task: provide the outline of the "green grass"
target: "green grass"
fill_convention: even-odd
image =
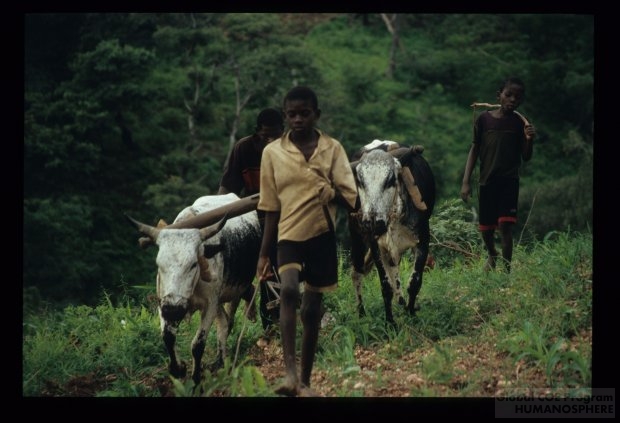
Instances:
[[[592,238],[591,234],[557,233],[540,242],[527,246],[515,245],[512,272],[483,273],[484,254],[477,250],[477,257],[456,259],[451,251],[452,265],[447,261],[424,275],[424,282],[418,298],[421,309],[414,319],[395,304],[394,314],[398,330],[386,324],[379,285],[374,271],[367,276],[363,288],[367,316],[358,317],[345,251],[341,257],[339,290],[325,295],[325,304],[336,321],[321,332],[314,370],[325,372],[335,387],[333,393],[338,396],[363,396],[363,390],[354,382],[370,375],[376,390],[392,384],[384,369],[367,370],[361,367],[354,352],[359,348],[370,350],[387,365],[400,362],[404,356],[415,356],[412,371],[425,381],[421,384],[411,384],[410,396],[486,396],[489,380],[513,380],[513,388],[530,382],[513,375],[540,375],[536,382],[550,388],[582,389],[592,384],[592,346],[590,341],[579,341],[579,336],[592,330]],[[117,396],[132,397],[161,396],[153,381],[167,379],[167,357],[159,333],[159,319],[154,309],[141,300],[129,299],[123,304],[112,304],[105,295],[99,307],[71,306],[58,311],[24,307],[23,328],[23,372],[22,387],[24,396],[69,396],[68,383],[86,375],[98,383],[92,396]],[[259,369],[245,357],[262,333],[260,322],[247,322],[241,305],[229,343],[230,355],[223,370],[205,376],[202,395],[237,396],[273,396],[272,392]],[[177,346],[180,355],[189,363],[191,341],[198,324],[198,315],[180,325]],[[474,358],[478,347],[498,360],[466,372],[460,363]],[[188,381],[173,380],[174,396],[197,396]],[[215,334],[213,329],[209,335],[204,360],[206,364],[214,359]],[[402,265],[403,280],[411,269],[411,257],[404,257]],[[437,247],[431,253],[442,256]]]

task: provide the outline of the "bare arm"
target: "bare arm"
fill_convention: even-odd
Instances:
[[[471,184],[470,180],[479,154],[479,144],[472,143],[468,156],[463,177],[461,191],[461,198],[465,203],[471,195]]]
[[[533,140],[536,135],[536,131],[533,125],[530,124],[525,126],[525,140],[523,145],[522,156],[523,161],[529,161],[533,154]]]
[[[265,213],[265,220],[263,236],[258,260],[257,265],[256,276],[259,281],[264,280],[273,275],[271,268],[271,263],[269,257],[269,253],[274,245],[277,243],[277,232],[280,216],[280,212],[268,212]]]

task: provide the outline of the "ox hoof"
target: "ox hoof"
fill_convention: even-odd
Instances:
[[[223,366],[224,368],[224,360],[220,358],[217,358],[217,359],[208,365],[207,367],[210,372],[213,373],[222,368]]]
[[[358,305],[358,314],[360,318],[365,316],[366,314],[366,312],[364,306],[360,305],[359,307]]]
[[[398,326],[396,322],[393,320],[387,320],[386,323],[386,327],[393,328],[391,329],[398,330]]]
[[[401,296],[398,300],[399,305],[404,306],[408,305],[406,304],[406,300],[402,297]]]
[[[202,376],[200,372],[198,372],[192,375],[192,379],[194,383],[194,392],[197,388],[201,388],[201,386]]]
[[[172,364],[169,366],[169,373],[174,377],[178,379],[181,379],[186,377],[187,373],[187,367],[186,365],[183,361],[182,363],[178,365]]]
[[[410,315],[412,316],[416,316],[416,313],[420,310],[420,306],[417,304],[412,305],[414,306],[408,306],[408,310]]]

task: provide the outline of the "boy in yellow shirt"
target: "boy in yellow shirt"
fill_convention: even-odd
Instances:
[[[338,278],[338,264],[336,238],[334,227],[337,202],[352,212],[356,204],[357,192],[353,174],[345,151],[341,144],[315,127],[321,113],[315,92],[308,87],[295,87],[288,92],[283,103],[283,111],[289,130],[280,138],[267,145],[263,152],[260,173],[260,198],[257,209],[265,212],[265,228],[257,268],[257,277],[260,281],[270,276],[269,248],[277,242],[277,261],[281,285],[280,298],[280,328],[286,374],[282,385],[275,392],[279,394],[289,396],[312,396],[316,395],[310,388],[310,380],[319,333],[323,293],[336,289]],[[304,291],[301,301],[300,316],[303,327],[300,377],[297,373],[295,341],[296,329],[296,309],[300,295],[299,282],[304,282]]]

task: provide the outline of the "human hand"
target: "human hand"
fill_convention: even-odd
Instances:
[[[467,203],[469,196],[470,198],[471,192],[471,188],[469,183],[464,182],[462,185],[460,195],[462,200],[466,203]]]
[[[530,124],[531,125],[526,125],[524,129],[525,135],[527,140],[531,141],[536,135],[536,131],[534,126]]]
[[[268,256],[259,256],[257,264],[256,277],[259,282],[263,281],[268,280],[274,276],[273,272],[271,270],[272,267]]]

